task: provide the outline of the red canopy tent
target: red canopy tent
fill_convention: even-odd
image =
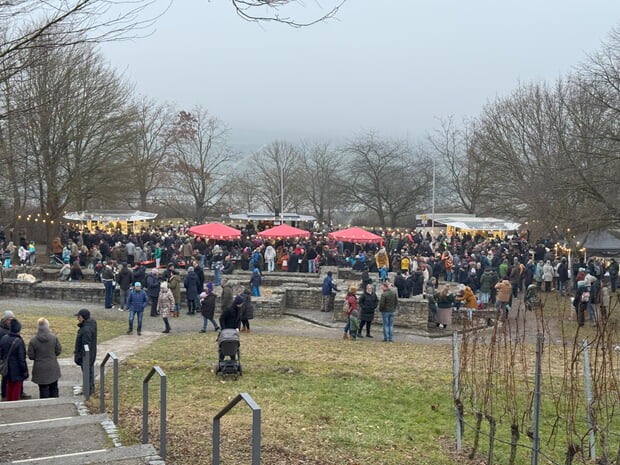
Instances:
[[[285,224],[282,224],[258,233],[258,236],[262,238],[275,239],[298,238],[306,238],[310,237],[310,232],[299,229]]]
[[[328,234],[329,238],[346,242],[357,243],[379,243],[383,241],[382,237],[371,233],[363,229],[357,227],[353,227],[348,229],[332,232]]]
[[[218,222],[214,222],[201,225],[190,227],[189,232],[192,234],[210,239],[225,240],[237,239],[241,237],[241,233],[238,229],[227,226]]]

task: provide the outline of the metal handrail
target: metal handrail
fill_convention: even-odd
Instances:
[[[100,383],[99,387],[100,393],[100,413],[105,413],[105,367],[106,363],[109,359],[113,359],[113,421],[115,425],[118,425],[119,400],[118,379],[118,370],[119,358],[112,352],[108,352],[100,363]]]
[[[238,403],[242,400],[249,406],[253,413],[252,430],[252,465],[260,465],[261,421],[261,409],[248,393],[242,393],[238,395],[213,418],[213,465],[220,465],[220,419]]]
[[[146,377],[143,382],[143,409],[142,416],[143,420],[142,443],[147,445],[148,441],[148,384],[152,376],[156,373],[160,376],[160,450],[159,454],[164,460],[167,454],[166,447],[166,398],[167,394],[166,385],[166,375],[159,366],[154,366]]]

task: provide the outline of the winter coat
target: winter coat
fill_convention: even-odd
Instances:
[[[359,297],[360,315],[360,320],[363,321],[369,322],[373,321],[376,308],[377,308],[379,300],[375,292],[369,293],[365,292]]]
[[[480,285],[479,289],[481,293],[491,294],[490,293],[495,282],[497,280],[492,271],[485,271],[482,275],[480,279]]]
[[[203,317],[208,318],[214,318],[216,301],[216,295],[212,292],[207,294],[207,295],[201,302],[201,306],[200,310]]]
[[[57,358],[61,353],[62,348],[58,338],[46,328],[40,327],[37,333],[30,341],[28,345],[27,354],[29,359],[34,361],[32,373],[32,381],[37,384],[46,385],[58,381],[61,375],[60,367]]]
[[[198,294],[199,288],[199,282],[198,277],[194,271],[189,271],[186,276],[184,282],[184,286],[186,290],[186,297],[188,301],[194,300],[198,297],[199,293]]]
[[[348,309],[347,315],[350,315],[353,310],[357,310],[358,308],[358,303],[356,295],[351,293],[349,291],[345,297],[345,300],[348,302],[349,306],[348,305],[349,311]]]
[[[161,289],[160,291],[159,298],[157,304],[157,310],[160,314],[162,318],[168,318],[172,316],[174,311],[175,302],[173,294],[169,289]]]
[[[143,290],[138,291],[134,289],[129,294],[127,300],[127,310],[137,312],[142,312],[147,305],[148,301],[147,293]]]
[[[394,279],[394,285],[396,288],[398,293],[398,297],[403,298],[405,298],[409,296],[409,292],[407,290],[407,281],[405,277],[401,274],[397,274]]]
[[[229,282],[222,286],[221,302],[221,306],[222,312],[228,308],[232,306],[233,300],[233,290],[232,286]]]
[[[548,282],[549,282],[553,281],[554,271],[554,269],[550,262],[548,262],[544,264],[542,269],[543,271],[543,281]]]
[[[336,291],[338,291],[338,289],[334,282],[333,283],[333,278],[330,276],[326,276],[323,281],[322,286],[322,295],[331,295],[332,291],[332,289]]]
[[[256,270],[255,268],[249,282],[251,286],[257,287],[261,285],[261,277],[260,273],[257,268]]]
[[[97,352],[97,325],[95,320],[90,318],[83,321],[77,325],[79,328],[75,342],[74,355],[74,360],[77,365],[82,366],[82,363],[84,355],[84,345],[88,345],[89,349],[89,363],[92,367],[95,363]]]
[[[117,276],[117,281],[120,289],[127,290],[130,288],[133,283],[133,274],[130,269],[126,267],[122,267]]]
[[[16,341],[11,352],[8,364],[8,374],[4,379],[12,382],[23,381],[29,377],[28,367],[26,361],[26,350],[24,342],[19,333],[10,332],[2,337],[0,341],[0,358],[6,358],[13,342]]]
[[[379,311],[382,312],[389,312],[387,313],[395,312],[398,304],[398,298],[396,290],[393,288],[388,288],[390,289],[384,290],[379,301]]]
[[[424,284],[424,274],[420,271],[415,271],[407,280],[409,284],[410,291],[409,295],[415,296],[423,294]]]
[[[251,295],[249,290],[245,290],[242,296],[244,300],[240,310],[240,320],[250,320],[254,318],[254,306],[251,300]]]
[[[457,302],[458,301],[464,302],[465,308],[477,308],[478,306],[476,297],[472,290],[469,286],[466,286],[462,296],[456,298]]]
[[[133,270],[133,276],[134,282],[139,282],[143,284],[144,285],[146,285],[146,271],[145,266],[141,265],[137,268]]]
[[[146,292],[149,297],[158,297],[160,292],[160,282],[158,276],[150,274],[146,278]]]
[[[495,287],[497,290],[497,301],[502,302],[509,302],[512,291],[512,286],[509,282],[504,280],[496,284]]]
[[[181,287],[180,276],[176,274],[173,274],[170,278],[168,282],[168,286],[172,293],[174,297],[175,301],[175,303],[180,303],[181,295]]]
[[[445,295],[441,295],[441,293],[437,292],[434,296],[434,300],[435,300],[438,308],[452,308],[454,305],[455,301],[455,297],[454,295],[449,293]]]
[[[375,261],[377,268],[388,267],[389,265],[389,260],[388,256],[386,252],[381,252],[380,250],[375,256]]]

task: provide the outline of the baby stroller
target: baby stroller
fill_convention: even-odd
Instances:
[[[228,375],[233,376],[236,380],[242,373],[242,367],[240,361],[240,347],[239,334],[236,329],[222,329],[217,338],[218,346],[218,365],[216,370],[216,374],[220,374],[223,378]]]
[[[539,310],[543,310],[544,306],[538,294],[538,289],[537,285],[533,283],[528,286],[526,290],[525,301],[526,308],[528,311]]]

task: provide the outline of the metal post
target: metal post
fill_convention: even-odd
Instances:
[[[538,457],[540,446],[540,418],[541,382],[541,377],[542,357],[544,337],[540,332],[537,336],[536,356],[535,367],[535,377],[533,413],[533,432],[532,465],[538,465]]]
[[[148,404],[149,406],[148,398],[149,394],[148,385],[148,379],[143,384],[143,404],[142,427],[142,443],[147,445],[148,441]]]
[[[91,368],[90,363],[90,352],[89,347],[86,343],[84,346],[84,355],[82,359],[82,374],[83,374],[82,378],[83,386],[82,390],[85,401],[90,398],[90,372]]]
[[[280,165],[280,224],[284,224],[284,170],[281,164]]]
[[[452,342],[453,346],[453,366],[454,388],[455,407],[456,407],[457,402],[460,398],[459,375],[460,371],[458,344],[458,332],[453,332]],[[456,443],[457,451],[462,451],[462,420],[459,408],[455,408],[456,422]]]
[[[118,362],[118,358],[114,355],[113,362],[113,420],[115,425],[118,425],[119,413],[119,398],[118,377],[118,373],[119,369]]]
[[[167,394],[167,378],[166,375],[160,376],[160,457],[165,458],[167,454],[166,445],[167,440],[166,436],[167,424],[167,400],[166,402]]]
[[[592,400],[591,377],[588,343],[587,339],[584,339],[582,343],[584,354],[584,370],[586,394],[587,408],[589,431],[589,437],[590,459],[596,459],[594,424],[594,420],[592,410]]]

